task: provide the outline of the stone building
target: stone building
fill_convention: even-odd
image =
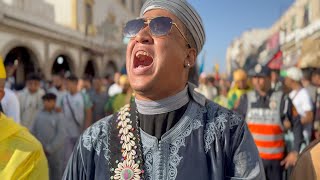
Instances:
[[[233,41],[227,49],[226,55],[227,67],[227,74],[229,74],[230,75],[232,71],[236,69],[241,67],[242,68],[246,63],[246,62],[250,55],[254,54],[263,41],[267,40],[266,39],[269,35],[269,31],[266,29],[252,29],[250,30],[245,32],[239,37],[234,39]]]
[[[281,35],[280,38],[281,51],[283,52],[283,63],[285,67],[296,65],[302,60],[304,56],[308,54],[306,50],[308,45],[307,44],[311,41],[315,43],[320,40],[320,0],[296,0],[293,4],[271,28],[272,32],[279,31]]]
[[[320,60],[320,0],[295,0],[294,2],[282,15],[271,27],[267,29],[267,36],[260,46],[261,51],[257,52],[255,48],[247,49],[249,50],[244,53],[239,44],[250,44],[257,42],[256,39],[244,38],[244,36],[235,39],[231,44],[227,50],[226,61],[230,70],[232,66],[232,62],[236,60],[241,62],[242,54],[251,54],[257,53],[257,60],[268,61],[276,60],[281,64],[281,68],[285,68],[297,65],[303,68],[315,66]],[[252,37],[257,35],[251,33]],[[272,44],[272,48],[267,46]]]
[[[6,65],[13,66],[17,69],[14,75],[17,83],[23,83],[27,74],[31,72],[37,72],[43,75],[45,79],[50,79],[53,73],[62,72],[75,74],[80,77],[86,74],[94,76],[103,76],[108,74],[112,75],[116,71],[120,71],[125,63],[125,45],[122,35],[122,27],[127,20],[135,18],[138,14],[144,0],[69,0],[0,0],[0,54],[3,58]]]

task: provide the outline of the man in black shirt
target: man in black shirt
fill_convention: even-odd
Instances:
[[[292,104],[287,96],[283,94],[283,92],[271,90],[271,71],[268,67],[257,64],[253,70],[248,73],[252,78],[252,82],[254,86],[254,90],[242,96],[240,100],[240,105],[236,110],[245,117],[259,151],[260,156],[262,159],[267,179],[271,179],[274,180],[282,178],[283,166],[287,169],[289,167],[295,165],[302,140],[302,126],[300,123],[299,118]],[[294,137],[294,146],[292,151],[285,155],[285,144],[284,135],[287,127],[292,125]]]

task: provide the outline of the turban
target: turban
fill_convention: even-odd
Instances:
[[[201,19],[199,15],[193,7],[185,0],[147,0],[143,6],[141,10],[140,15],[142,17],[144,13],[145,13],[150,10],[157,9],[163,9],[168,11],[176,16],[186,27],[190,32],[196,45],[196,49],[198,54],[199,54],[204,44],[205,40],[205,34],[203,24]]]
[[[2,57],[0,55],[0,79],[6,79],[6,74],[5,67],[4,66]]]

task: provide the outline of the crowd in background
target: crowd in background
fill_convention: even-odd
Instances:
[[[113,76],[101,77],[93,77],[87,76],[83,78],[79,78],[73,75],[53,74],[51,81],[45,81],[37,73],[28,74],[25,85],[21,90],[17,90],[13,76],[8,76],[5,86],[5,95],[1,102],[0,109],[7,116],[14,119],[15,122],[20,124],[27,128],[42,144],[47,157],[50,171],[50,179],[61,179],[69,158],[80,135],[85,129],[95,122],[107,116],[116,112],[123,106],[131,101],[133,96],[127,76],[117,72]]]
[[[300,153],[313,141],[319,141],[320,137],[320,68],[309,68],[301,69],[297,67],[292,67],[282,70],[278,70],[267,68],[269,72],[263,72],[261,64],[248,71],[240,68],[234,71],[231,82],[226,76],[214,80],[214,76],[209,74],[200,74],[199,83],[197,90],[209,99],[225,107],[236,111],[241,114],[246,121],[253,136],[260,153],[260,156],[265,164],[270,164],[270,167],[264,166],[267,179],[277,179],[276,170],[287,169],[278,173],[283,174],[283,179],[288,179],[292,171],[292,168],[296,162],[298,156],[290,153],[295,151]],[[273,156],[267,156],[262,152],[273,153]],[[278,106],[280,109],[280,114],[276,114]],[[285,152],[279,153],[283,147]],[[276,96],[279,92],[281,96]],[[281,138],[283,135],[283,142]]]
[[[87,76],[80,79],[73,75],[66,76],[63,74],[53,74],[51,81],[44,81],[38,74],[29,74],[27,77],[25,87],[20,90],[15,89],[14,78],[9,75],[6,82],[5,95],[1,102],[1,109],[6,115],[27,128],[42,144],[48,160],[50,172],[51,179],[61,179],[64,169],[78,138],[83,131],[92,124],[108,115],[115,113],[124,105],[133,100],[134,94],[131,89],[127,76],[116,72],[114,75],[105,77],[91,77]],[[313,68],[303,69],[294,68],[292,72],[288,71],[283,73],[278,70],[272,70],[270,78],[272,91],[280,91],[287,95],[294,105],[293,112],[299,115],[301,123],[304,127],[304,141],[301,150],[313,140],[320,137],[320,69]],[[233,76],[230,78],[224,75],[216,76],[209,74],[201,73],[199,77],[198,86],[196,90],[207,98],[217,103],[226,108],[237,111],[241,110],[241,97],[250,91],[259,89],[250,74],[242,69],[238,69],[233,72]],[[286,146],[292,145],[294,140],[291,130],[292,124],[286,122]]]
[[[312,128],[313,130],[312,139],[320,138],[320,68],[311,68],[303,69],[295,68],[295,71],[286,76],[285,71],[275,70],[271,70],[271,75],[270,77],[272,90],[277,91],[281,91],[288,95],[293,102],[298,113],[303,117],[308,116],[309,121],[313,123]],[[240,105],[240,99],[242,95],[255,89],[252,81],[252,77],[250,77],[250,73],[242,69],[238,69],[233,72],[232,78],[229,78],[225,75],[215,79],[213,74],[201,73],[199,79],[199,84],[197,91],[204,95],[207,98],[219,104],[220,105],[229,109],[236,110]],[[298,76],[300,72],[301,76]],[[297,89],[299,93],[296,93]]]

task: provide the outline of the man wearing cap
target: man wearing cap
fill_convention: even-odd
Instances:
[[[205,39],[204,29],[201,19],[198,14],[188,2],[184,0],[165,1],[161,0],[148,0],[142,8],[140,18],[128,22],[124,29],[124,35],[130,38],[127,48],[126,66],[130,83],[136,95],[134,102],[125,106],[116,114],[102,119],[86,130],[80,138],[66,169],[63,179],[121,179],[126,180],[137,179],[199,179],[203,180],[220,179],[264,179],[263,168],[254,142],[245,122],[235,113],[219,106],[194,91],[195,86],[188,82],[188,75],[190,68],[196,64],[196,57],[201,50]]]
[[[299,68],[295,67],[292,67],[284,71],[282,71],[282,76],[286,77],[284,82],[285,84],[291,91],[289,94],[289,96],[298,113],[301,117],[301,123],[303,126],[303,134],[305,142],[308,146],[311,140],[313,117],[314,115],[313,110],[313,106],[311,98],[306,89],[302,87],[301,81],[303,77],[303,73],[302,72]]]
[[[241,97],[240,105],[237,110],[242,113],[246,120],[255,142],[258,148],[260,156],[262,159],[267,179],[278,180],[282,180],[283,166],[286,168],[295,164],[302,140],[302,128],[298,116],[294,116],[291,112],[292,105],[288,99],[282,92],[273,90],[271,86],[271,71],[268,67],[257,64],[252,72],[251,70],[249,75],[253,78],[252,79],[254,90],[249,92]],[[285,119],[288,119],[291,123],[294,136],[295,139],[293,151],[285,155],[285,146],[284,135],[285,131],[284,124]]]
[[[40,142],[30,134],[28,130],[14,122],[13,119],[7,117],[4,114],[0,113],[0,175],[1,179],[7,180],[16,179],[39,179],[48,180],[48,167],[47,160],[44,153]],[[5,93],[4,89],[5,85],[6,74],[1,57],[0,58],[0,100],[2,99]]]

